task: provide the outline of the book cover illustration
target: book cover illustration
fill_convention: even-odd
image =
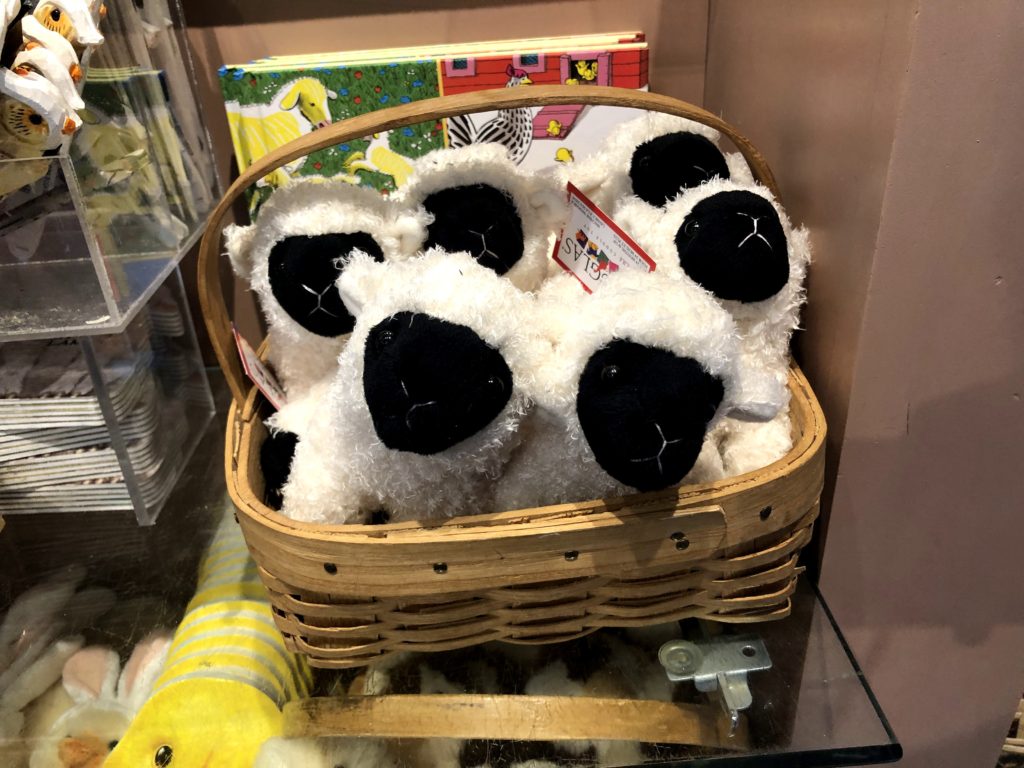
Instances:
[[[647,48],[643,42],[600,50],[571,50],[531,53],[502,53],[435,59],[402,59],[385,63],[332,64],[327,57],[309,57],[313,67],[290,61],[285,67],[270,58],[242,67],[222,67],[220,81],[240,172],[265,154],[289,141],[343,119],[403,103],[442,95],[536,84],[607,85],[636,89],[647,88]],[[255,210],[274,188],[293,178],[337,178],[375,188],[386,194],[402,186],[412,169],[412,161],[433,149],[485,141],[504,144],[512,160],[533,171],[584,156],[595,148],[613,126],[636,115],[633,109],[565,105],[485,112],[459,116],[354,140],[302,157],[262,179],[250,192],[250,209]]]

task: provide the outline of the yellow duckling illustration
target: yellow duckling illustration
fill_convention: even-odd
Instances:
[[[570,163],[574,161],[573,151],[571,149],[564,147],[559,147],[555,153],[555,161],[562,163]]]
[[[561,122],[555,119],[549,121],[546,131],[549,136],[556,137],[560,136],[562,131],[563,126]]]

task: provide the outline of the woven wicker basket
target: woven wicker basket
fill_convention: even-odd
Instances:
[[[567,103],[633,107],[678,115],[710,125],[729,137],[750,164],[756,178],[777,194],[774,178],[761,156],[735,130],[705,110],[662,96],[606,87],[532,86],[430,99],[356,117],[309,134],[267,155],[235,181],[212,215],[200,249],[200,299],[210,336],[234,398],[228,419],[226,469],[228,489],[239,511],[238,519],[273,603],[277,623],[291,648],[307,655],[312,666],[337,668],[361,666],[395,652],[448,650],[494,640],[536,644],[565,641],[607,626],[641,626],[694,616],[724,622],[751,622],[787,616],[798,573],[797,555],[810,538],[823,480],[825,422],[806,379],[794,365],[790,377],[794,447],[786,457],[757,472],[718,482],[620,498],[455,518],[436,525],[320,526],[292,521],[265,506],[258,458],[268,409],[262,395],[246,381],[235,351],[219,278],[220,233],[226,213],[245,188],[269,172],[307,153],[372,133],[461,113]]]

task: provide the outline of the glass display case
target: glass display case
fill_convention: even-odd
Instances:
[[[3,340],[89,335],[123,331],[134,315],[164,281],[198,237],[219,188],[206,128],[199,117],[190,55],[184,41],[182,15],[177,3],[108,0],[106,17],[99,26],[105,40],[86,58],[80,128],[51,155],[0,159],[0,179],[7,194],[0,197],[0,336]]]
[[[680,766],[780,766],[808,768],[877,764],[899,760],[902,750],[820,594],[802,579],[789,618],[722,629],[693,620],[656,626],[638,634],[606,629],[577,641],[549,646],[522,646],[494,643],[454,652],[405,654],[397,664],[340,671],[314,670],[308,695],[285,702],[277,754],[302,756],[309,762],[256,763],[260,765],[336,765],[314,760],[359,755],[381,760],[366,765],[406,768],[437,765]],[[154,631],[173,631],[188,609],[202,575],[219,572],[200,564],[218,529],[236,529],[222,479],[223,430],[220,417],[210,425],[157,525],[146,529],[110,520],[103,525],[103,540],[87,539],[82,516],[60,515],[60,525],[44,528],[28,517],[9,518],[0,538],[3,611],[30,587],[74,581],[71,598],[40,626],[55,625],[54,634],[80,634],[83,645],[111,648],[124,660]],[[657,652],[666,638],[681,638],[705,650],[716,641],[738,639],[744,648],[753,642],[768,662],[751,664],[745,680],[751,698],[732,726],[721,689],[689,678],[671,682]],[[603,686],[596,682],[609,657],[602,649],[623,641],[632,647],[630,675],[609,675]],[[30,754],[45,742],[44,736],[2,739],[4,766],[26,765]],[[211,721],[195,713],[177,733],[178,739],[222,737],[226,713]],[[588,684],[549,675],[548,685],[537,687],[538,674],[561,662],[575,679],[590,671]],[[215,378],[221,416],[227,400],[222,380]],[[80,625],[82,610],[98,612],[87,628]]]
[[[153,524],[213,412],[212,397],[199,351],[180,273],[176,269],[121,333],[5,342],[0,345],[0,515],[64,512],[133,511],[139,524]]]

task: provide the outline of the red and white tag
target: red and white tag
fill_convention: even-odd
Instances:
[[[275,409],[279,410],[286,404],[286,397],[283,389],[272,372],[260,359],[249,343],[241,335],[232,323],[232,331],[244,371]]]
[[[568,184],[568,197],[570,212],[568,220],[553,251],[552,258],[567,271],[575,276],[588,293],[603,279],[621,269],[642,269],[648,272],[655,271],[656,264],[606,213],[601,210],[574,185]]]

